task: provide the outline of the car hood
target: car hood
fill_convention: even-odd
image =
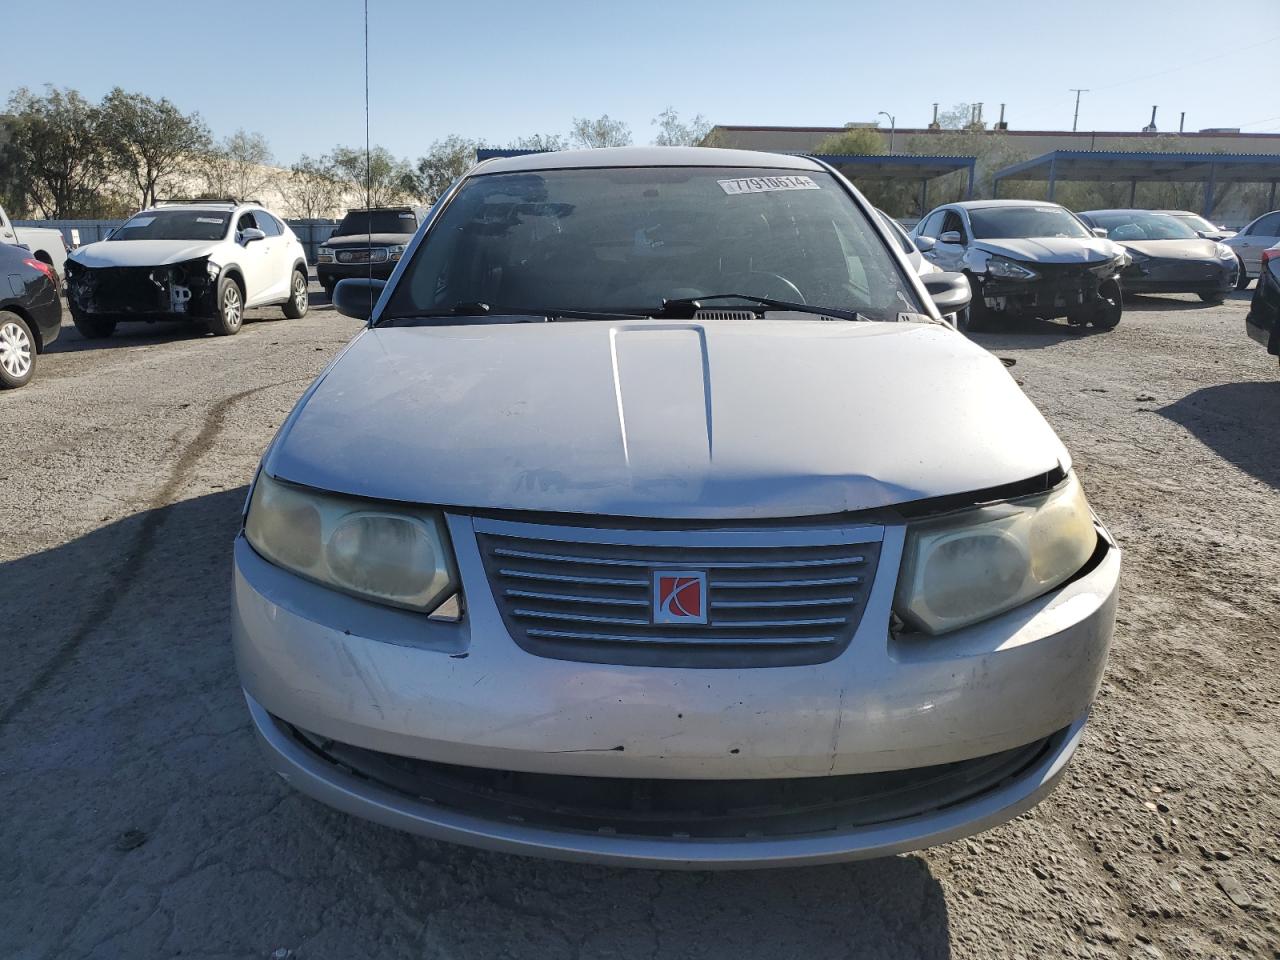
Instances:
[[[973,245],[988,253],[1026,262],[1067,264],[1074,263],[1100,263],[1114,258],[1120,254],[1121,248],[1115,242],[1102,238],[1002,238],[975,240]]]
[[[1201,238],[1189,239],[1134,241],[1125,241],[1121,244],[1128,249],[1150,257],[1171,260],[1191,260],[1198,261],[1218,259],[1217,252],[1218,242]]]
[[[334,248],[351,247],[363,247],[371,245],[392,245],[407,244],[413,239],[413,234],[393,233],[376,233],[372,234],[362,234],[333,236],[324,241],[323,245]]]
[[[215,241],[167,240],[122,240],[118,241],[100,241],[80,247],[70,255],[70,259],[88,268],[156,266],[182,262],[209,255],[219,243]]]
[[[300,401],[268,452],[264,468],[275,478],[353,495],[448,506],[660,518],[753,518],[831,514],[998,486],[1069,466],[1069,457],[1051,429],[995,357],[943,325],[767,320],[696,323],[645,320],[620,323],[581,322],[369,329],[357,337]]]

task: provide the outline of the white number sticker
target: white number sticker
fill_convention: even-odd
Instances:
[[[810,177],[801,175],[788,175],[784,176],[766,176],[716,181],[727,195],[734,195],[793,190],[816,190],[821,188]]]

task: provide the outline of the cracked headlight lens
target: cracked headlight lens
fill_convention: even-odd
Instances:
[[[1096,549],[1098,538],[1088,504],[1075,474],[1049,493],[911,523],[908,527],[894,609],[905,622],[934,635],[956,629],[1010,610],[1055,588],[1078,573]]]
[[[245,537],[253,548],[266,560],[306,578],[364,599],[427,613],[458,591],[456,567],[440,511],[425,508],[397,507],[332,494],[316,492],[276,481],[262,472],[255,485],[245,523]]]
[[[989,275],[1006,279],[1029,280],[1037,278],[1039,274],[1013,261],[1000,257],[990,257],[986,268]]]

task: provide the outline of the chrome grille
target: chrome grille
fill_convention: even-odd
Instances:
[[[875,526],[709,530],[603,530],[477,519],[474,523],[489,581],[507,629],[522,648],[540,656],[591,662],[664,666],[745,667],[818,663],[833,659],[847,646],[863,613],[879,559],[882,528]],[[654,623],[653,573],[686,570],[706,573],[707,624],[674,625]]]

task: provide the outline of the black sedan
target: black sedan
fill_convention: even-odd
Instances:
[[[1168,214],[1144,210],[1119,209],[1087,211],[1079,216],[1092,227],[1106,229],[1108,238],[1126,247],[1132,261],[1122,272],[1121,283],[1124,293],[1196,293],[1205,302],[1220,304],[1235,287],[1239,266],[1235,252],[1221,242],[1202,237],[1182,220]]]
[[[36,368],[37,358],[59,335],[62,319],[62,307],[56,274],[50,265],[38,259],[25,247],[0,243],[0,306],[0,388],[14,388],[23,386],[30,381]]]
[[[1246,321],[1246,328],[1249,336],[1267,348],[1269,354],[1280,356],[1280,244],[1263,252],[1259,276]]]

